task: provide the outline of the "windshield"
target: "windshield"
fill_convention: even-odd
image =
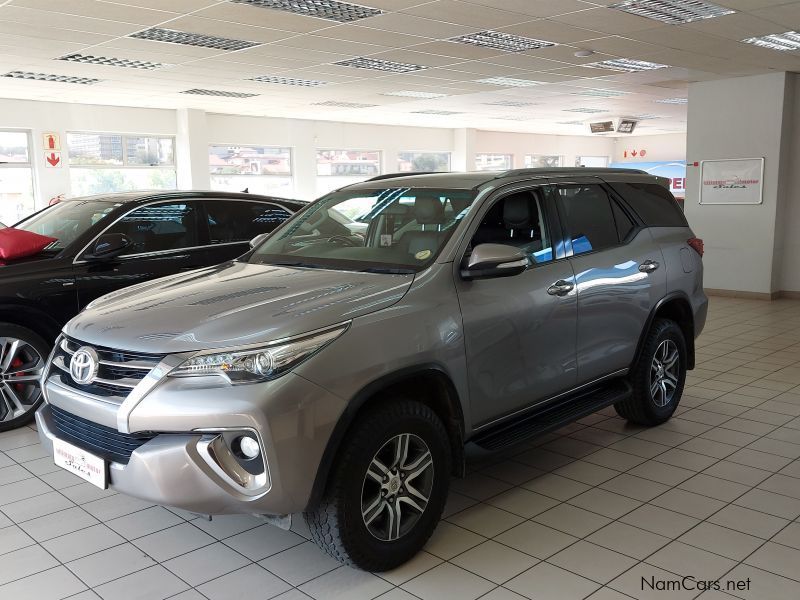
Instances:
[[[54,205],[18,223],[15,228],[24,230],[55,238],[58,240],[49,246],[48,250],[62,250],[68,246],[91,227],[108,216],[120,204],[105,200],[69,200]]]
[[[474,190],[404,188],[344,190],[321,198],[277,230],[249,258],[250,262],[295,266],[383,272],[416,272],[431,264],[468,211],[475,198]]]

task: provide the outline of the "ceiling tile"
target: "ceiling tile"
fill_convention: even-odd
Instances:
[[[574,26],[603,32],[609,34],[624,34],[636,31],[651,29],[659,25],[656,21],[635,15],[607,8],[598,7],[559,16],[551,17],[552,20]]]
[[[397,48],[410,46],[431,41],[431,39],[418,35],[392,32],[351,24],[346,24],[321,31],[319,35],[327,38],[371,44]]]
[[[491,7],[455,0],[435,0],[403,11],[404,13],[436,20],[468,26],[480,30],[492,29],[524,22],[533,18],[529,15],[501,10],[498,3]]]
[[[603,33],[561,23],[554,21],[544,19],[499,29],[505,32],[554,42],[558,43],[569,44],[589,39],[600,37]]]
[[[196,16],[242,24],[301,33],[314,31],[331,27],[336,23],[323,19],[290,13],[285,11],[260,8],[245,4],[222,2],[215,5],[196,12]]]
[[[800,3],[794,2],[792,3],[756,10],[752,14],[762,19],[775,23],[779,28],[771,33],[800,29]]]
[[[373,54],[369,57],[377,59],[417,65],[425,67],[432,67],[450,65],[456,64],[465,61],[462,59],[418,52],[406,49],[393,49],[387,51]]]
[[[52,13],[94,18],[150,26],[177,17],[179,13],[163,10],[154,10],[92,0],[64,0],[57,2],[52,2],[48,0],[14,0],[13,7],[33,9]]]
[[[592,7],[590,3],[577,0],[502,0],[502,4],[503,8],[510,11],[524,14],[536,17],[547,17],[564,14]],[[493,8],[498,5],[498,0],[465,0],[471,3],[486,6]]]
[[[12,5],[0,6],[0,21],[16,22],[45,27],[50,27],[115,36],[126,35],[142,28],[139,25],[63,14],[17,7]]]
[[[174,20],[164,25],[165,28],[188,32],[206,34],[220,37],[264,43],[268,43],[292,37],[293,33],[286,31],[253,26],[232,22],[215,20],[192,15],[187,15]]]
[[[416,35],[436,39],[443,39],[474,32],[476,28],[468,26],[460,25],[418,17],[402,13],[388,13],[362,21],[365,27],[410,35]]]
[[[427,42],[409,47],[414,51],[465,59],[490,59],[491,57],[504,55],[507,53],[502,51],[468,44],[458,43],[447,41],[437,41],[433,42]]]

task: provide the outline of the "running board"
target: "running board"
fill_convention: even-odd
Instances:
[[[469,442],[486,451],[495,451],[531,438],[543,435],[627,398],[633,392],[628,380],[617,378],[605,384],[588,389],[571,396],[550,403],[521,417],[504,422],[474,436]]]

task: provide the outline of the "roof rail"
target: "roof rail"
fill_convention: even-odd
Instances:
[[[403,172],[389,173],[378,175],[369,179],[364,180],[370,182],[396,178],[400,177],[422,175],[432,174],[439,173],[443,173],[445,172],[429,171],[423,172]]]
[[[574,167],[539,167],[537,168],[528,168],[507,170],[498,174],[497,178],[521,175],[569,174],[571,175],[584,174],[589,175],[596,174],[615,174],[619,173],[626,174],[649,174],[645,171],[640,169],[608,168]]]

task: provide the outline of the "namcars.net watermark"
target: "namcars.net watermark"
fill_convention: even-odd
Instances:
[[[654,576],[646,577],[641,577],[641,590],[673,592],[680,591],[746,591],[750,590],[751,582],[750,578],[738,580],[711,580],[701,579],[690,575],[679,578],[669,579],[661,579]]]

